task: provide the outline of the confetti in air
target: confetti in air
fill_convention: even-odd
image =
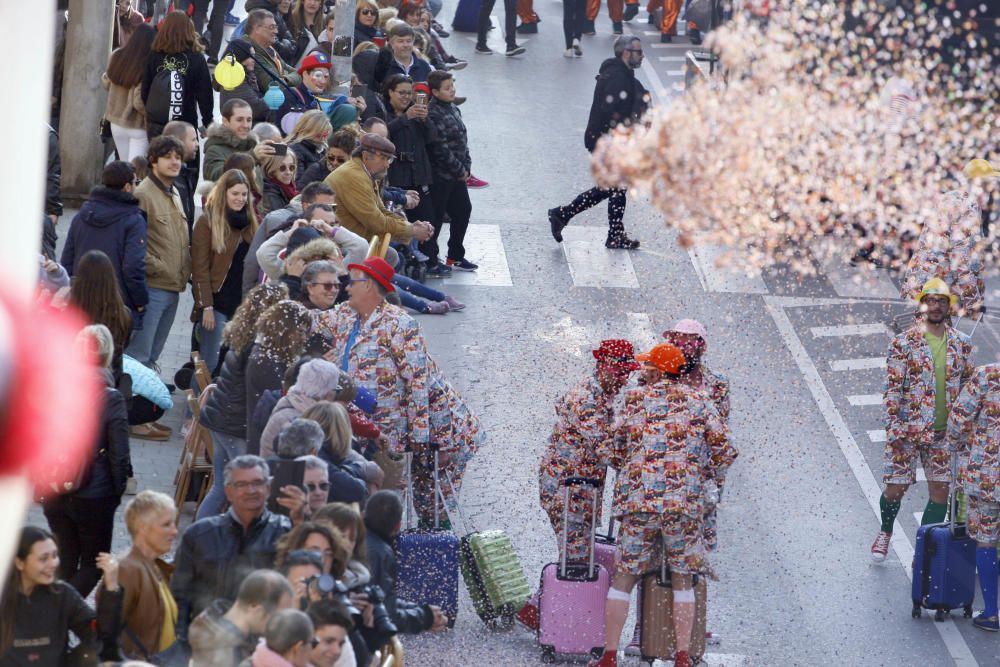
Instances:
[[[772,10],[768,22],[743,14],[710,34],[707,43],[719,56],[726,78],[693,85],[672,103],[653,108],[642,125],[616,131],[601,141],[593,157],[594,174],[600,184],[626,186],[652,199],[685,247],[705,243],[740,251],[721,254],[720,260],[750,273],[782,263],[803,274],[815,271],[802,249],[819,247],[848,259],[860,253],[901,270],[919,246],[945,251],[955,240],[956,216],[968,221],[992,201],[994,210],[1000,183],[996,178],[968,179],[962,169],[972,158],[985,158],[998,165],[998,45],[987,37],[997,35],[996,12],[981,4],[850,3],[791,0]],[[962,224],[962,243],[986,266],[995,265],[977,224]]]

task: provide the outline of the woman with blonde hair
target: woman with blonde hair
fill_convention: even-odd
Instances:
[[[225,501],[223,479],[225,466],[231,458],[247,452],[247,404],[246,369],[257,331],[258,320],[268,308],[287,298],[287,289],[281,283],[269,283],[251,289],[231,320],[226,324],[223,334],[223,342],[229,349],[216,382],[216,388],[208,397],[200,413],[199,423],[209,430],[213,444],[213,465],[215,473],[212,487],[198,509],[197,518],[203,518],[220,513]]]
[[[214,95],[211,78],[200,38],[191,19],[184,12],[174,11],[169,13],[158,27],[142,82],[141,97],[145,107],[147,135],[150,140],[162,134],[163,127],[172,120],[184,120],[194,127],[207,126],[212,123],[214,112]],[[183,93],[178,106],[172,98],[172,86],[177,79],[181,81]],[[200,111],[201,123],[197,122]]]
[[[264,178],[263,189],[262,214],[266,215],[271,212],[285,208],[298,193],[295,185],[296,167],[296,156],[294,152],[286,148],[287,152],[283,155],[266,156],[261,161]]]
[[[327,463],[330,486],[327,500],[330,502],[363,503],[367,495],[367,488],[364,471],[364,458],[353,451],[351,425],[348,410],[342,402],[318,401],[302,413],[302,418],[312,420],[318,423],[327,436],[317,456]]]
[[[123,590],[122,617],[125,621],[120,643],[125,656],[138,660],[147,660],[166,651],[176,652],[181,648],[175,645],[175,628],[179,609],[168,586],[171,569],[161,558],[169,552],[178,533],[177,514],[173,499],[164,493],[144,489],[124,507],[124,522],[134,545],[119,565],[119,581]]]
[[[242,299],[242,284],[244,260],[258,225],[257,218],[250,200],[252,185],[244,173],[236,169],[227,170],[215,183],[207,198],[204,212],[193,227],[191,246],[193,295],[195,300],[193,319],[197,321],[201,355],[213,375],[217,369],[224,324],[233,316]]]
[[[378,45],[380,41],[384,45],[384,35],[381,31],[379,25],[379,8],[377,4],[371,0],[359,0],[356,6],[354,40],[354,44],[360,44],[364,42],[372,42]]]
[[[290,134],[286,137],[286,141],[291,151],[295,153],[297,166],[295,179],[297,184],[303,174],[308,168],[324,159],[327,145],[327,141],[332,131],[332,126],[328,116],[323,111],[314,109],[306,112],[299,118]]]

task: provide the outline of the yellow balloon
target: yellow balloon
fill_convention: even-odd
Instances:
[[[214,75],[216,81],[225,90],[230,91],[242,84],[246,77],[245,69],[242,64],[236,61],[234,56],[230,54],[217,64],[215,68]]]

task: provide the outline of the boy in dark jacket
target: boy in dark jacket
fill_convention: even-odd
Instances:
[[[434,207],[433,225],[434,233],[431,239],[421,245],[420,250],[430,258],[427,275],[431,277],[443,277],[448,271],[439,267],[437,242],[446,212],[450,219],[450,234],[448,243],[447,266],[457,270],[474,271],[479,267],[465,258],[464,239],[471,215],[471,203],[466,182],[471,171],[471,158],[468,148],[467,131],[458,107],[454,104],[455,94],[454,79],[449,71],[434,71],[429,75],[427,83],[430,88],[432,97],[429,103],[427,119],[431,141],[428,146],[433,175],[431,190]]]
[[[648,107],[649,93],[635,77],[634,70],[641,66],[643,58],[641,41],[635,36],[621,36],[614,42],[614,58],[606,59],[600,67],[585,135],[585,147],[592,153],[599,138],[618,125],[629,125],[639,120]],[[575,215],[607,199],[609,228],[608,236],[605,244],[607,248],[633,250],[639,248],[639,241],[631,239],[626,235],[623,220],[626,204],[626,189],[594,187],[579,195],[567,206],[558,206],[548,211],[548,217],[553,238],[558,242],[562,243],[562,230]]]
[[[110,258],[116,274],[124,302],[133,314],[133,326],[141,325],[143,311],[149,299],[147,290],[145,265],[146,260],[147,224],[145,215],[139,207],[138,199],[132,194],[135,175],[132,165],[123,161],[113,161],[103,169],[102,186],[95,187],[72,221],[62,253],[60,262],[72,276],[81,257],[91,250],[100,250]]]
[[[403,510],[402,502],[398,494],[392,491],[378,491],[370,497],[365,508],[364,518],[367,535],[367,557],[371,575],[371,583],[380,586],[385,594],[385,606],[393,622],[401,633],[414,634],[429,630],[438,633],[446,629],[448,619],[436,605],[421,605],[398,599],[396,594],[397,562],[392,543],[400,532]]]

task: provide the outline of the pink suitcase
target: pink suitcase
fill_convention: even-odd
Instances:
[[[542,650],[542,662],[553,663],[557,654],[599,655],[605,643],[604,609],[610,583],[609,570],[595,562],[595,546],[596,524],[591,526],[590,555],[587,563],[567,563],[565,546],[568,521],[564,514],[562,542],[564,546],[560,563],[549,563],[543,568],[540,585],[539,608],[540,619],[538,640]],[[568,511],[568,494],[570,486],[587,485],[600,489],[599,480],[584,478],[570,478],[564,481],[564,512]],[[594,518],[597,514],[598,493],[594,492]]]

